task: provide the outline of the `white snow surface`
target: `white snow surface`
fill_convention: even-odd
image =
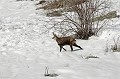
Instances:
[[[5,0],[0,0],[0,79],[120,79],[120,53],[118,52],[105,52],[106,46],[106,42],[109,42],[109,44],[112,44],[112,39],[120,35],[120,22],[119,18],[115,18],[105,27],[108,29],[105,29],[101,32],[99,37],[92,37],[88,40],[77,40],[77,44],[81,46],[84,50],[78,50],[74,47],[75,51],[71,52],[69,46],[66,46],[67,51],[62,50],[62,52],[59,52],[59,47],[56,42],[56,41],[52,39],[52,35],[53,36],[51,32],[47,32],[43,34],[40,33],[44,32],[44,26],[51,26],[52,22],[52,21],[59,20],[61,19],[54,17],[55,18],[50,18],[45,16],[44,10],[40,10],[38,11],[34,10],[39,6],[35,6],[36,1],[25,1]],[[58,76],[54,77],[44,76],[46,66],[47,67],[49,68],[49,73],[52,74],[58,74]],[[119,12],[120,1],[116,0],[113,7],[114,8]],[[86,57],[91,55],[95,56],[100,58],[93,58],[85,59]]]

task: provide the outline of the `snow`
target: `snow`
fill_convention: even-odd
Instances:
[[[44,25],[51,26],[52,22],[56,22],[55,21],[56,18],[59,22],[60,20],[61,19],[55,17],[53,18],[46,17],[43,10],[36,11],[35,1],[18,1],[18,2],[14,0],[1,0],[0,5],[0,79],[115,79],[120,79],[119,74],[120,76],[120,68],[119,70],[120,62],[120,53],[118,52],[105,52],[106,46],[107,41],[111,44],[113,37],[115,37],[119,36],[120,22],[119,18],[112,19],[112,20],[101,33],[99,37],[92,36],[89,40],[77,40],[77,44],[81,46],[84,50],[77,50],[77,48],[74,48],[76,51],[71,52],[69,46],[66,46],[67,51],[62,50],[62,52],[59,52],[59,47],[56,42],[56,41],[52,39],[52,31],[44,33]],[[49,73],[54,74],[54,73],[59,75],[55,77],[45,77],[44,75],[46,66],[47,67],[49,68]],[[119,12],[119,0],[116,0],[115,4],[117,1],[117,6],[112,7],[114,8]],[[91,58],[87,59],[85,58],[91,55],[92,56],[100,57],[98,58]]]

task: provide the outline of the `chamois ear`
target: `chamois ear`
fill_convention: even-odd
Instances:
[[[57,36],[56,35],[53,31],[53,35],[52,39],[53,39]]]
[[[57,37],[57,35],[53,32],[54,37]]]
[[[54,37],[55,35],[55,33],[53,32]]]

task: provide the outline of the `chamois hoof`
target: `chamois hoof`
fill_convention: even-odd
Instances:
[[[82,50],[83,50],[83,48],[79,49]]]

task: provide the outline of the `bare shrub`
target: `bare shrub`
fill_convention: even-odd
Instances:
[[[112,46],[111,44],[111,50],[114,52],[120,52],[120,44],[119,46],[120,42],[120,38],[119,40],[120,37],[115,38],[117,39],[113,38],[113,42],[114,42]]]
[[[47,16],[51,17],[56,16],[62,16],[62,21],[60,21],[54,24],[53,27],[49,27],[52,28],[54,28],[54,30],[59,32],[60,33],[64,35],[62,36],[69,35],[73,35],[75,38],[80,39],[85,39],[85,40],[89,39],[90,36],[95,35],[97,36],[99,32],[105,25],[109,20],[110,15],[111,17],[111,13],[112,13],[113,18],[115,14],[116,17],[116,12],[112,11],[114,12],[109,12],[110,8],[110,4],[109,0],[55,0],[53,1],[48,2],[45,6],[38,8],[40,9],[44,9],[48,11],[46,11]],[[103,18],[105,17],[107,16],[107,18]],[[102,17],[102,21],[101,19]]]
[[[75,1],[73,0],[65,0],[63,4],[62,2],[64,8],[64,12],[63,17],[64,15],[64,20],[54,25],[55,26],[59,26],[56,28],[59,28],[60,32],[64,34],[73,33],[74,33],[76,38],[81,39],[85,39],[85,40],[89,39],[89,37],[93,35],[97,35],[99,31],[103,28],[104,24],[106,24],[108,20],[103,20],[102,25],[99,19],[95,21],[94,22],[94,18],[101,16],[108,13],[109,9],[109,5],[108,0],[101,1],[99,0],[89,0],[83,1],[85,0],[78,0],[80,1],[76,0]],[[70,9],[74,11],[72,12],[68,12],[68,8],[70,8]],[[76,2],[77,1],[79,2]],[[75,5],[72,5],[73,4]]]
[[[50,68],[46,67],[44,76],[47,77],[55,77],[60,76],[58,74],[54,73],[49,73],[49,69]]]
[[[114,37],[112,41],[111,41],[109,44],[107,39],[107,41],[105,51],[106,52],[112,51],[113,52],[120,52],[120,36],[116,36],[116,38]]]

